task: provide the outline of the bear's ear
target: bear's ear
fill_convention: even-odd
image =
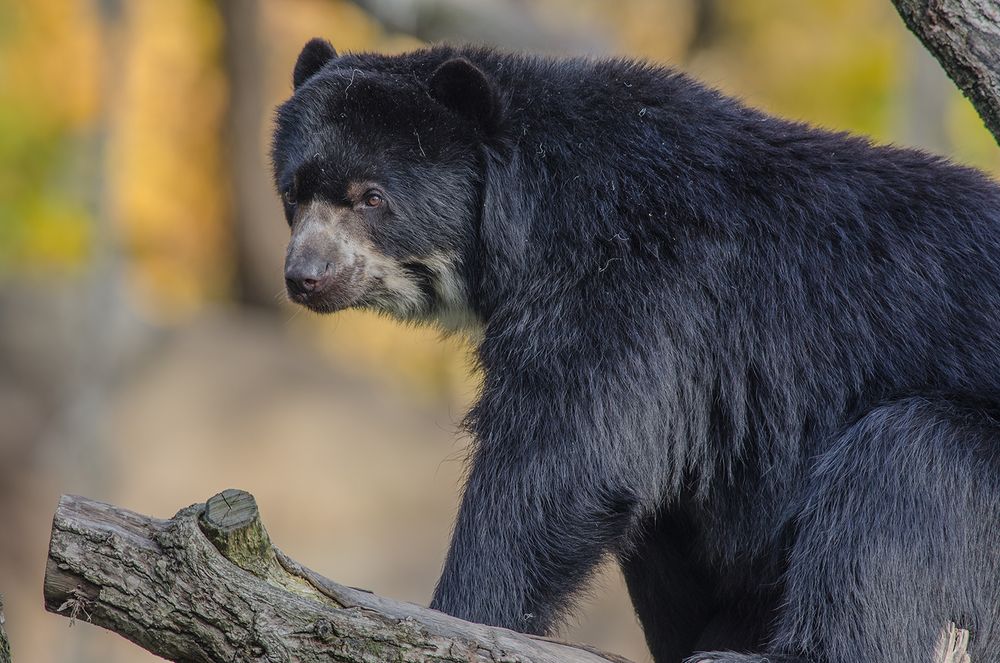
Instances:
[[[454,58],[443,63],[432,74],[429,84],[430,96],[451,110],[471,121],[488,132],[492,131],[498,123],[499,103],[493,84],[481,70],[464,58]]]
[[[336,51],[328,41],[320,38],[312,38],[303,48],[296,61],[293,74],[293,86],[296,90],[309,78],[314,74],[325,64],[337,56]]]

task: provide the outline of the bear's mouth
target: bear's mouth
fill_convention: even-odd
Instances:
[[[374,310],[402,320],[425,320],[430,313],[434,299],[434,274],[431,268],[417,260],[399,261],[388,256],[370,250],[363,252],[355,252],[350,262],[328,263],[321,276],[312,278],[308,288],[294,281],[286,288],[289,300],[317,313],[328,314],[350,308]]]
[[[357,261],[334,269],[328,276],[317,281],[315,285],[309,290],[287,288],[287,295],[290,300],[315,312],[323,314],[333,313],[355,305],[365,296],[365,270]]]

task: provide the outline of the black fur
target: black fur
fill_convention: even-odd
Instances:
[[[467,422],[475,442],[464,498],[433,606],[467,619],[540,634],[551,630],[602,557],[619,559],[656,661],[673,663],[699,650],[756,652],[697,656],[722,662],[907,663],[930,660],[931,645],[948,620],[972,631],[972,661],[996,661],[1000,644],[1000,188],[981,173],[930,155],[767,116],[675,72],[627,60],[552,59],[440,46],[400,56],[344,55],[330,61],[280,109],[274,147],[276,178],[282,191],[303,168],[316,173],[313,195],[335,197],[338,178],[375,177],[399,202],[371,234],[380,251],[406,257],[442,248],[458,254],[471,308],[486,327],[478,352],[485,383]],[[480,71],[490,91],[461,102],[448,85],[464,86]],[[469,64],[444,79],[440,68],[457,57]],[[486,133],[468,119],[485,113],[494,128]]]

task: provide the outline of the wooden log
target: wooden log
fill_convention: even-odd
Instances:
[[[298,564],[272,546],[251,494],[229,489],[202,503],[181,510],[171,520],[158,520],[86,498],[63,495],[54,517],[44,584],[45,606],[49,611],[110,629],[149,651],[170,660],[221,663],[237,661],[381,663],[385,661],[459,663],[629,663],[624,659],[589,648],[467,622],[417,605],[390,600],[365,591],[339,585]]]

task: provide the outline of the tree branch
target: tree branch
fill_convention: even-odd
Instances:
[[[102,626],[169,660],[229,663],[233,661],[374,663],[383,661],[458,663],[629,663],[624,659],[584,647],[466,622],[426,608],[383,598],[365,591],[339,585],[299,565],[272,546],[251,494],[229,489],[207,501],[181,510],[172,520],[157,520],[82,497],[62,496],[54,518],[44,585],[45,606],[49,611]]]
[[[5,621],[2,596],[0,596],[0,663],[11,663],[12,659],[9,643],[4,627]]]
[[[994,0],[893,0],[894,5],[908,27],[937,59],[951,78],[971,101],[987,127],[1000,144],[1000,5]]]

